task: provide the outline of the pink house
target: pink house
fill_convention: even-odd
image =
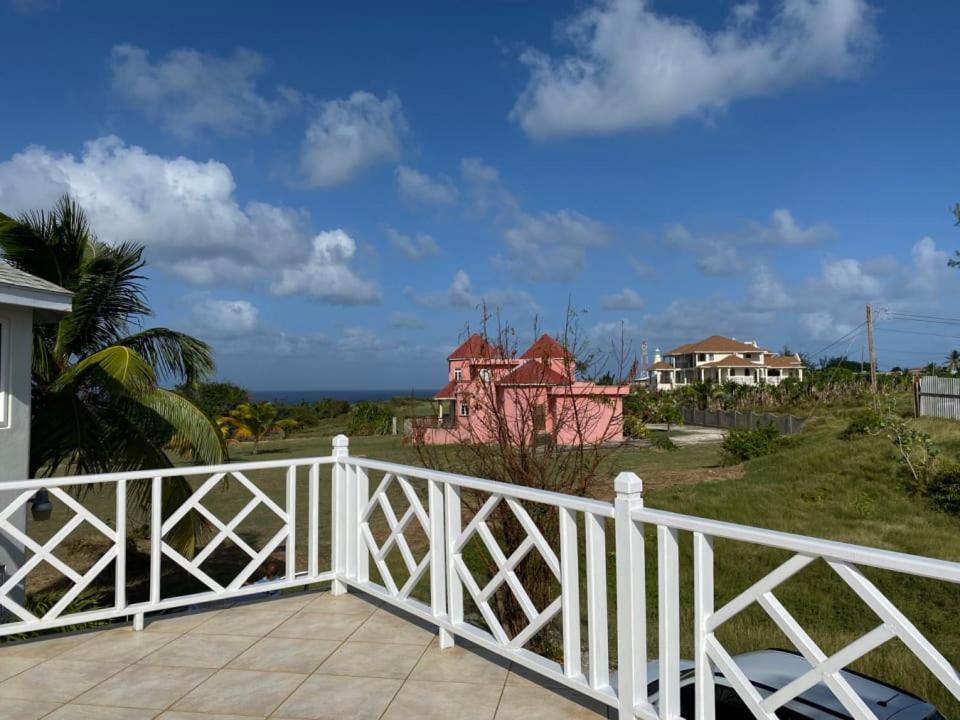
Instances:
[[[448,383],[432,397],[438,404],[438,418],[433,422],[424,424],[418,429],[419,439],[426,443],[491,442],[503,437],[518,443],[545,436],[561,445],[622,441],[623,398],[628,392],[627,386],[603,385],[576,379],[576,358],[558,342],[545,333],[519,357],[510,356],[478,334],[473,334],[448,357]]]

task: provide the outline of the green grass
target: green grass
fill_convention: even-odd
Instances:
[[[648,507],[952,560],[960,562],[960,519],[945,515],[906,491],[891,443],[880,436],[841,440],[840,433],[858,407],[851,403],[831,408],[819,407],[802,433],[789,439],[777,453],[733,467],[721,467],[717,444],[685,446],[673,451],[632,447],[614,453],[605,466],[606,479],[592,490],[597,498],[612,498],[612,479],[621,469],[636,472],[645,482],[645,500]],[[776,595],[829,655],[880,623],[824,563],[819,560],[776,590]],[[960,634],[957,630],[958,588],[946,583],[870,571],[866,572],[955,666],[960,665]],[[853,666],[935,702],[947,717],[960,717],[960,707],[898,641],[893,641]],[[716,600],[718,607],[781,563],[788,555],[741,543],[716,541]],[[262,444],[260,454],[254,457],[248,444],[231,450],[233,461],[286,459],[328,455],[333,434],[341,430],[335,419],[317,430]],[[791,645],[758,607],[752,607],[721,628],[718,636],[731,653]],[[351,438],[351,454],[417,465],[416,451],[394,436]],[[692,544],[689,535],[681,534],[683,653],[692,654]],[[946,457],[960,456],[960,423],[924,418],[916,423],[933,436]],[[220,518],[230,519],[250,498],[235,481],[211,494],[205,502]],[[649,649],[652,656],[657,652],[655,537],[648,528]],[[258,512],[244,526],[244,538],[256,546],[278,526],[267,511]],[[283,469],[249,474],[266,493],[282,504],[284,489]],[[31,524],[30,533],[40,541],[51,536],[68,517],[57,503],[52,521]],[[615,629],[613,525],[609,525],[607,546],[611,636]],[[112,496],[100,491],[87,497],[86,504],[104,519],[113,518]],[[305,492],[298,506],[298,566],[304,567],[306,551]],[[321,493],[322,563],[329,555],[329,495]],[[243,558],[227,551],[216,571],[229,578]],[[143,555],[132,554],[130,572],[143,571]],[[186,580],[171,571],[167,579],[174,588],[186,587]],[[391,554],[391,568],[399,570],[397,553]],[[908,396],[898,399],[902,410],[909,408]],[[145,589],[134,587],[130,598]],[[371,473],[371,487],[380,478]],[[425,597],[424,585],[415,594]]]

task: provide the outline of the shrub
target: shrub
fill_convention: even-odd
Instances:
[[[647,437],[647,431],[646,424],[642,418],[636,415],[629,415],[624,417],[623,426],[624,424],[624,433],[625,437],[636,439]]]
[[[772,425],[767,425],[751,429],[743,428],[733,429],[729,431],[722,444],[722,449],[726,460],[733,464],[773,453],[779,448],[783,441],[782,433]]]
[[[886,425],[885,419],[880,413],[870,410],[859,413],[852,418],[845,429],[841,433],[840,438],[846,440],[850,440],[859,436],[870,435],[874,435],[880,432]]]
[[[387,435],[390,431],[392,417],[387,409],[383,405],[370,401],[361,401],[352,406],[347,426],[347,434],[352,436],[369,435]]]
[[[662,450],[671,451],[679,450],[679,446],[675,443],[672,440],[668,435],[662,434],[656,434],[651,439],[652,446]]]
[[[925,489],[925,493],[940,510],[955,515],[960,515],[960,463],[952,461],[943,463],[938,470],[929,481]]]

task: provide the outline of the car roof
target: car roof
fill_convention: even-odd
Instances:
[[[934,707],[915,696],[901,689],[847,670],[842,670],[841,674],[880,720],[888,720],[896,715],[899,720],[909,718],[924,718],[935,711]],[[797,653],[784,650],[766,650],[736,656],[735,660],[747,677],[755,684],[777,691],[810,670],[811,664]],[[848,712],[825,683],[821,682],[798,696],[797,701],[820,708],[829,713],[848,718]],[[902,712],[911,707],[915,712]]]

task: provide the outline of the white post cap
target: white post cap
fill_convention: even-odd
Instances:
[[[617,494],[641,494],[643,489],[642,479],[633,472],[621,472],[616,478],[614,482],[614,487]]]
[[[346,435],[340,434],[333,437],[332,443],[335,455],[348,455],[349,439]]]

